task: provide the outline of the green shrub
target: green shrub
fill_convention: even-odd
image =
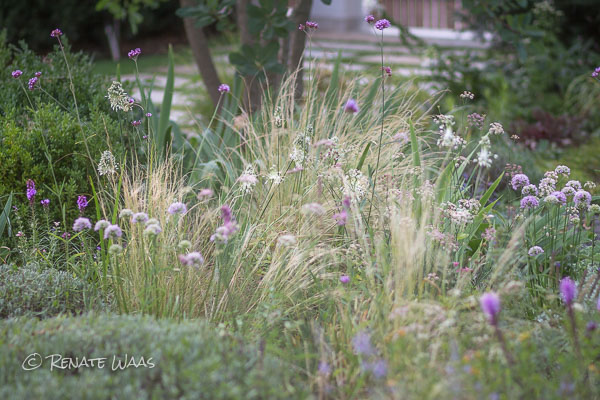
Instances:
[[[8,265],[0,265],[0,318],[14,317],[23,315],[41,317],[48,317],[63,313],[80,313],[84,308],[84,294],[88,288],[82,281],[65,272],[54,269],[40,269],[36,264],[30,264],[19,268]]]
[[[71,92],[67,69],[61,50],[57,46],[54,51],[44,57],[37,56],[23,43],[19,49],[5,44],[5,35],[0,35],[0,65],[6,73],[0,74],[0,83],[3,89],[0,94],[0,163],[3,167],[0,172],[0,195],[16,194],[13,202],[21,211],[21,216],[29,218],[25,212],[27,200],[24,194],[26,181],[31,178],[36,182],[37,190],[36,205],[41,199],[49,198],[51,202],[51,219],[63,221],[61,205],[65,205],[66,221],[70,223],[77,214],[76,203],[77,195],[91,194],[88,176],[93,176],[95,166],[104,150],[111,149],[119,161],[131,130],[128,122],[124,121],[120,130],[117,113],[112,111],[106,97],[106,90],[109,83],[106,78],[91,73],[92,65],[88,57],[81,53],[70,53],[68,43],[65,47],[77,101],[77,109]],[[27,91],[27,81],[38,71],[42,73],[35,91]],[[10,72],[17,69],[23,70],[23,76],[14,80]]]
[[[93,399],[125,398],[146,399],[205,399],[306,398],[303,388],[292,385],[294,372],[272,356],[264,355],[259,346],[245,344],[238,337],[223,333],[202,321],[190,321],[179,323],[139,316],[118,316],[90,314],[78,317],[61,317],[40,321],[33,319],[12,319],[0,322],[0,398],[23,399],[39,398],[50,399],[80,398]],[[73,358],[107,357],[105,368],[81,368],[77,370],[50,370],[50,359],[46,359],[40,368],[26,372],[20,367],[27,355],[38,352],[43,358],[54,353]],[[112,371],[113,355],[123,360],[126,354],[138,362],[143,356],[148,366],[153,363],[155,368],[135,367]]]

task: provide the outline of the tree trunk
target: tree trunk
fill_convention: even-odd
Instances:
[[[262,98],[262,88],[259,81],[260,76],[245,75],[243,77],[246,88],[246,92],[243,99],[244,109],[249,113],[260,109]],[[248,4],[252,1],[249,0],[237,0],[237,20],[240,31],[240,36],[242,45],[247,45],[252,46],[255,42],[253,37],[249,31],[249,27],[247,9]]]
[[[218,89],[220,82],[203,30],[195,26],[194,20],[190,18],[184,18],[184,26],[187,38],[200,73],[208,92],[215,107],[219,104],[220,95]],[[181,7],[189,7],[197,5],[195,0],[180,0]]]
[[[301,64],[306,44],[306,33],[297,29],[291,33],[290,44],[290,54],[288,64],[288,71],[294,71],[298,68],[296,80],[295,95],[296,99],[300,98],[303,93],[303,67]],[[313,1],[311,0],[299,0],[292,14],[292,18],[297,27],[300,23],[304,24],[308,20]]]
[[[108,42],[111,55],[113,61],[119,61],[120,57],[120,48],[119,44],[120,30],[120,23],[117,19],[113,19],[112,24],[107,22],[105,25],[105,32]]]

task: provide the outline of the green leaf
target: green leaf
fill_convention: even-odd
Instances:
[[[0,239],[3,235],[4,231],[5,230],[7,225],[9,227],[8,236],[10,236],[10,220],[9,216],[12,203],[13,194],[11,192],[2,212],[2,214],[0,214]]]
[[[163,100],[160,111],[157,142],[157,146],[162,155],[165,156],[166,141],[168,132],[167,131],[170,119],[170,113],[174,89],[174,57],[172,45],[169,45],[168,56],[168,68],[166,85],[164,93]]]
[[[362,154],[357,165],[356,169],[360,171],[363,165],[367,155],[370,148],[371,142],[368,142],[364,149]]]

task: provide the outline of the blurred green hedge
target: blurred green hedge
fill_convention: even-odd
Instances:
[[[87,314],[79,317],[61,317],[39,321],[35,319],[11,319],[0,322],[0,398],[7,399],[135,399],[287,399],[308,397],[307,391],[295,378],[299,373],[278,359],[262,352],[261,346],[246,343],[239,337],[222,332],[203,321],[188,321],[180,323],[140,316],[127,316]],[[26,372],[20,367],[30,353],[38,353],[43,357],[54,354],[75,358],[107,357],[105,368],[81,368],[77,370],[50,370],[50,360],[46,359],[40,368]],[[142,356],[147,362],[151,356],[155,368],[135,367],[112,371],[113,355],[123,360],[126,354],[139,362]]]

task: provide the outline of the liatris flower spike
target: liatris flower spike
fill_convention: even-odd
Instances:
[[[86,196],[80,196],[82,195],[78,196],[77,205],[80,212],[83,212],[88,205],[88,201]]]
[[[574,281],[569,278],[570,277],[566,277],[561,280],[559,289],[560,289],[561,298],[562,298],[566,305],[570,307],[577,295],[577,289]]]
[[[34,198],[37,192],[35,187],[35,183],[33,180],[29,179],[26,184],[26,194],[28,201],[29,199],[30,204],[33,204]]]
[[[499,296],[493,292],[487,292],[480,297],[480,305],[482,310],[487,317],[491,325],[497,325],[498,320],[497,318],[499,313],[501,309]]]

